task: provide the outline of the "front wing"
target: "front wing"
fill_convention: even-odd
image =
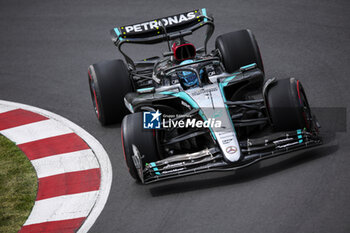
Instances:
[[[281,132],[260,138],[254,139],[249,139],[246,141],[240,142],[241,152],[243,155],[241,160],[233,163],[226,161],[219,148],[208,148],[198,152],[173,156],[168,158],[143,165],[141,158],[142,156],[135,145],[133,145],[133,159],[135,166],[138,171],[139,176],[142,183],[147,184],[163,180],[213,171],[230,171],[240,169],[246,167],[262,160],[282,155],[290,152],[304,149],[322,144],[322,140],[319,136],[301,129],[295,131]]]

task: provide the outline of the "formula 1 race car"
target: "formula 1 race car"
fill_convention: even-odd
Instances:
[[[90,89],[94,108],[98,119],[102,125],[121,122],[121,136],[125,160],[131,176],[138,181],[145,184],[167,179],[212,171],[228,171],[245,167],[259,161],[293,151],[322,144],[319,134],[319,124],[311,111],[301,82],[295,78],[283,79],[265,79],[264,68],[259,48],[254,36],[250,30],[240,30],[217,36],[214,50],[207,52],[207,43],[214,31],[213,17],[207,15],[206,8],[201,9],[131,25],[127,25],[115,28],[111,31],[113,41],[125,59],[126,64],[121,60],[111,60],[91,65],[88,70]],[[169,50],[157,56],[134,62],[122,49],[123,44],[154,44],[166,42]],[[198,48],[184,39],[203,26],[207,28],[203,47]]]

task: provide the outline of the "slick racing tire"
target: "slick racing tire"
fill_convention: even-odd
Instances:
[[[89,82],[91,96],[96,115],[98,119],[102,125],[107,125],[120,122],[128,111],[127,110],[124,104],[124,97],[127,93],[132,91],[132,85],[127,68],[123,61],[118,59],[119,60],[111,60],[91,65],[88,70]]]
[[[143,113],[141,112],[130,114],[125,116],[122,122],[121,127],[121,132],[122,144],[124,155],[125,160],[130,174],[135,180],[140,181],[139,175],[138,174],[134,163],[132,157],[134,153],[133,152],[132,145],[135,145],[139,151],[142,158],[142,166],[144,167],[146,163],[154,162],[160,159],[159,158],[157,148],[156,134],[154,130],[150,129],[143,129]]]
[[[250,30],[246,29],[244,30],[236,31],[224,34],[217,37],[216,40],[215,45],[218,50],[223,64],[227,72],[231,73],[237,70],[241,67],[254,63],[256,63],[258,68],[263,72],[264,72],[263,64],[259,48],[255,38],[253,34]]]
[[[266,90],[265,99],[268,109],[269,116],[272,123],[273,129],[276,131],[284,131],[302,129],[306,128],[308,130],[310,129],[312,124],[311,117],[311,113],[309,105],[306,97],[305,92],[299,80],[292,78],[284,79],[278,80],[271,84]]]

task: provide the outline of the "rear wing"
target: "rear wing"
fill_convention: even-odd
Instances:
[[[150,44],[160,43],[160,42],[173,40],[190,34],[201,27],[206,25],[208,26],[204,45],[206,52],[206,45],[214,30],[213,18],[208,16],[205,8],[198,10],[194,10],[187,12],[165,17],[155,19],[139,23],[117,27],[111,30],[112,40],[124,56],[127,62],[133,66],[133,62],[127,55],[122,52],[120,48],[122,44],[127,43]]]

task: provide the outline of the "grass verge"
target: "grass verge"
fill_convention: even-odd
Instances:
[[[27,157],[15,144],[0,134],[0,232],[18,232],[26,220],[30,213],[36,197],[37,189],[37,177],[34,169]]]

